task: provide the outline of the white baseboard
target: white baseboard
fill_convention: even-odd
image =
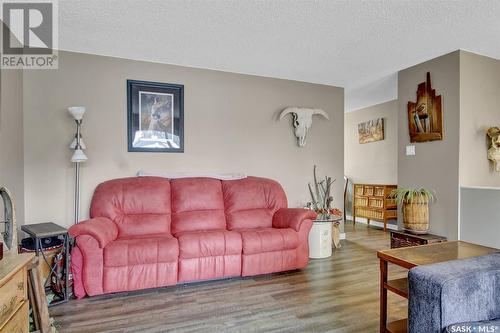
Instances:
[[[340,240],[345,240],[346,238],[346,233],[340,233]]]
[[[374,220],[370,220],[370,225],[383,228],[384,226],[383,222],[376,221]],[[357,217],[356,219],[356,223],[359,223],[368,224],[368,222],[366,218]],[[396,225],[387,223],[387,229],[396,230],[398,230],[398,226]],[[346,215],[346,219],[351,221],[353,220],[352,216]]]

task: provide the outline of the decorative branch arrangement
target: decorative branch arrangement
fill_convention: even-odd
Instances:
[[[318,215],[318,220],[326,220],[330,219],[333,215],[338,216],[343,214],[338,208],[331,209],[331,205],[333,201],[333,197],[331,195],[331,186],[337,180],[326,175],[324,180],[319,181],[316,172],[316,165],[314,165],[313,174],[314,184],[308,183],[308,186],[311,198],[311,202],[307,203],[306,207],[315,211]]]
[[[432,203],[435,197],[434,193],[430,190],[423,188],[418,189],[404,188],[399,188],[392,191],[389,198],[394,198],[398,204],[411,203],[409,204],[418,203]]]

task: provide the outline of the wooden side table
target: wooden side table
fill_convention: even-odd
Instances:
[[[397,248],[430,244],[443,242],[447,241],[446,237],[439,236],[431,234],[423,234],[419,235],[415,234],[405,231],[397,231],[391,230],[390,232],[391,248]]]
[[[450,241],[425,245],[377,251],[377,255],[380,261],[380,333],[397,333],[407,332],[407,319],[404,319],[389,323],[387,323],[387,290],[393,292],[405,298],[408,298],[408,278],[404,278],[388,280],[388,262],[408,269],[410,269],[416,266],[436,263],[459,259],[469,258],[484,255],[491,253],[500,252],[500,250],[460,241]]]

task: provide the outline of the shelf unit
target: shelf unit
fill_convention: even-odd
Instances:
[[[369,225],[371,220],[380,221],[384,223],[384,231],[387,230],[387,220],[397,219],[397,205],[395,199],[388,198],[393,189],[397,189],[397,185],[365,184],[354,184],[353,207],[353,223],[355,224],[356,217],[366,218]]]
[[[407,276],[403,278],[393,279],[383,283],[383,288],[396,294],[404,298],[408,299],[408,281]],[[407,318],[399,320],[388,323],[385,329],[385,332],[390,333],[407,333]]]
[[[394,321],[388,324],[386,330],[386,332],[391,333],[406,333],[408,324],[407,319],[402,319],[400,320]]]
[[[397,294],[405,298],[408,298],[408,279],[406,278],[398,278],[400,279],[389,280],[386,284],[385,282],[384,287],[392,292]]]

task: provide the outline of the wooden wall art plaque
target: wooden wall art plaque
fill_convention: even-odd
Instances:
[[[408,104],[408,116],[409,126],[410,142],[423,142],[443,139],[443,124],[442,99],[440,95],[436,96],[436,90],[432,89],[431,82],[430,73],[427,72],[426,82],[423,82],[418,85],[416,103],[409,101]]]

